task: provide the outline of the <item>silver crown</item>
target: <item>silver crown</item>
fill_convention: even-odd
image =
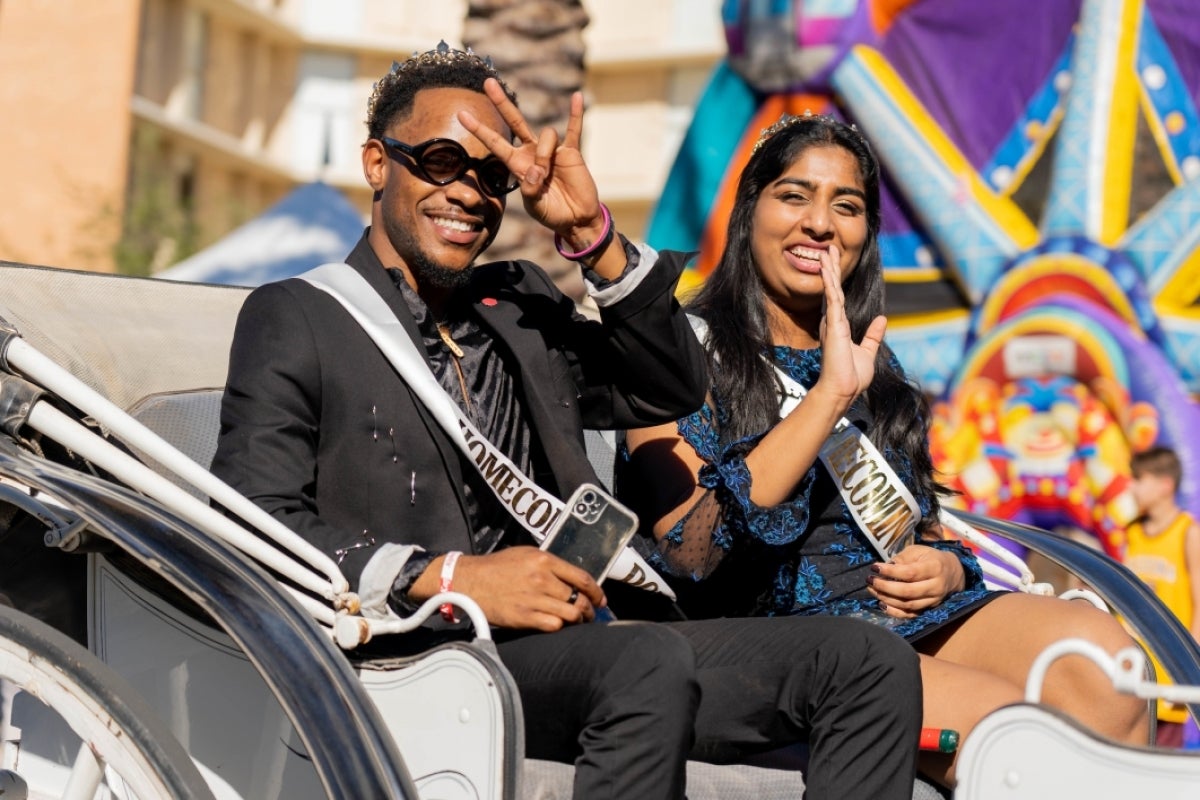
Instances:
[[[446,66],[461,62],[472,62],[483,67],[489,76],[494,78],[500,83],[506,94],[512,94],[495,67],[490,56],[481,57],[468,48],[464,51],[452,48],[443,40],[435,48],[423,53],[413,52],[412,56],[403,62],[393,61],[390,70],[374,84],[368,103],[368,120],[373,118],[377,102],[384,91],[403,76],[405,71],[430,66]]]

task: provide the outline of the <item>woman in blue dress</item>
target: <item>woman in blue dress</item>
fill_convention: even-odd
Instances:
[[[938,520],[940,492],[927,448],[928,407],[885,344],[884,287],[877,238],[879,223],[879,164],[858,131],[827,116],[784,117],[763,133],[739,181],[726,247],[718,265],[690,306],[709,351],[712,386],[706,406],[674,424],[629,432],[619,486],[656,539],[658,564],[671,578],[685,612],[694,617],[802,614],[854,615],[887,626],[911,642],[922,656],[925,726],[955,729],[965,736],[991,710],[1021,699],[1030,664],[1047,645],[1066,636],[1085,636],[1112,654],[1133,642],[1114,618],[1085,603],[985,589],[979,564],[966,547],[944,538]],[[890,518],[906,488],[918,515],[914,541],[885,560],[864,534],[836,485],[819,453],[843,417],[868,436],[899,480],[889,485],[884,477],[850,498],[863,520]],[[1059,661],[1049,672],[1043,698],[1109,738],[1145,745],[1149,723],[1146,703],[1115,692],[1101,670],[1078,656]],[[953,758],[926,753],[921,768],[930,777],[953,786]],[[808,391],[798,405],[780,402],[792,380]],[[879,472],[864,461],[859,476]]]

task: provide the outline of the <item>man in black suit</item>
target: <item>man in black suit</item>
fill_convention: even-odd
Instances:
[[[587,573],[532,546],[530,537],[350,315],[327,294],[295,278],[252,292],[240,315],[232,350],[214,472],[339,562],[361,597],[365,614],[405,614],[446,586],[473,597],[497,631],[499,653],[522,693],[529,756],[575,763],[577,797],[683,797],[686,757],[730,760],[807,739],[813,751],[806,779],[812,796],[907,797],[911,794],[922,695],[916,657],[900,639],[870,625],[835,618],[593,623],[606,594]],[[545,490],[562,498],[596,477],[586,458],[581,428],[626,428],[672,420],[699,407],[705,391],[703,353],[672,296],[684,258],[634,246],[617,234],[579,151],[583,98],[575,96],[565,138],[531,131],[489,61],[443,46],[395,65],[376,85],[370,102],[362,168],[374,194],[371,225],[347,261],[388,304],[453,402],[504,455]],[[518,187],[529,214],[556,233],[560,252],[582,264],[602,321],[585,321],[538,267],[525,261],[476,264],[499,228],[507,194]],[[457,634],[450,612],[426,637],[402,637],[423,643]]]

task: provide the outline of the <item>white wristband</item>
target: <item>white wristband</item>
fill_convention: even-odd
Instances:
[[[447,592],[452,591],[453,575],[457,561],[462,555],[462,551],[451,551],[445,554],[441,570],[439,584],[439,592]],[[445,603],[440,606],[439,610],[443,618],[448,622],[455,623],[460,622],[455,615],[453,607],[450,603]]]

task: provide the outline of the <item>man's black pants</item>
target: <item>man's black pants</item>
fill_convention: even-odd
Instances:
[[[805,777],[808,798],[912,798],[922,703],[918,658],[910,645],[892,633],[862,621],[832,617],[781,617],[657,623],[628,622],[578,625],[555,633],[524,636],[499,643],[500,656],[517,681],[523,703],[528,757],[575,763],[575,798],[651,799],[684,797],[686,759],[726,762],[807,740],[811,751]]]

